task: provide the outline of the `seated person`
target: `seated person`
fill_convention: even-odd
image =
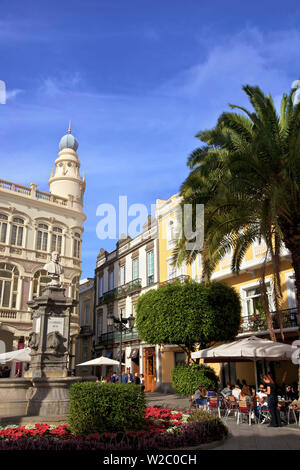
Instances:
[[[251,393],[248,385],[243,385],[240,395],[239,400],[242,401],[246,401],[247,405],[250,406],[251,404]]]
[[[194,395],[196,406],[202,409],[206,406],[207,402],[207,393],[203,386],[201,385],[199,385]]]
[[[290,385],[286,385],[285,390],[283,394],[283,398],[287,401],[293,402],[292,401],[296,399],[297,399],[297,395],[294,391],[292,386]]]
[[[266,387],[262,384],[260,384],[256,395],[258,401],[261,406],[263,403],[267,403],[267,396],[265,388]]]
[[[229,382],[225,385],[227,386],[221,391],[222,396],[226,397],[227,396],[232,395],[231,385]]]
[[[211,386],[208,387],[207,397],[209,398],[213,397],[217,397],[217,393],[215,392]]]
[[[232,394],[236,400],[239,400],[240,392],[241,394],[241,389],[238,383],[237,382],[232,390]]]

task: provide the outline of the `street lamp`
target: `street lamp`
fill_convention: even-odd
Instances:
[[[117,318],[113,316],[108,317],[108,325],[113,326],[120,334],[120,350],[119,371],[119,382],[122,383],[122,338],[123,330],[132,330],[134,326],[134,317],[135,316],[131,315],[127,318],[123,318],[123,311],[121,308],[119,318]],[[126,326],[128,323],[128,327]]]

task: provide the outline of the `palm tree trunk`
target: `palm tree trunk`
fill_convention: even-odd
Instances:
[[[273,270],[274,297],[275,305],[276,317],[278,321],[280,329],[281,339],[284,343],[283,320],[281,309],[282,299],[282,293],[280,275],[280,239],[277,232],[275,232],[274,239],[274,250],[271,244],[271,254]]]
[[[267,292],[267,290],[265,280],[265,270],[266,266],[267,254],[266,254],[262,268],[261,281],[260,280],[261,288],[261,297],[263,309],[265,313],[268,327],[271,340],[275,342],[276,342],[276,336],[274,330],[272,316],[270,312],[269,303]]]

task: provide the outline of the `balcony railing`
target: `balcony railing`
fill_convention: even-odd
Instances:
[[[282,320],[282,324],[283,328],[293,328],[298,327],[298,314],[297,309],[293,308],[294,309],[286,309],[279,312],[271,312],[273,325],[274,330],[280,329],[280,319]],[[239,333],[244,333],[252,331],[264,331],[268,330],[268,326],[267,321],[265,314],[260,313],[258,314],[254,314],[251,316],[242,317],[241,327],[240,328]]]
[[[120,341],[120,332],[114,331],[112,332],[104,333],[98,337],[98,344],[103,344],[112,343]],[[138,333],[137,331],[133,329],[134,330],[124,331],[122,333],[122,341],[127,341],[135,339],[139,338],[138,337]]]
[[[123,285],[108,291],[103,294],[103,295],[99,297],[99,300],[98,305],[103,304],[107,302],[115,300],[122,297],[130,294],[141,289],[142,285],[142,279],[138,278]]]
[[[159,283],[160,286],[169,284],[174,282],[178,282],[182,283],[188,280],[190,280],[190,276],[188,275],[182,275],[175,277]]]
[[[0,189],[3,189],[7,191],[11,191],[15,192],[20,193],[25,196],[55,203],[60,205],[67,206],[69,203],[68,199],[46,192],[38,190],[35,184],[33,184],[29,187],[21,185],[15,183],[0,179]]]

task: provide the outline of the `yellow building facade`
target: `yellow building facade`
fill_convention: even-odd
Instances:
[[[231,262],[232,254],[228,253],[217,266],[212,276],[212,280],[223,281],[234,288],[240,296],[242,309],[241,316],[241,325],[237,339],[253,334],[263,337],[269,337],[266,320],[259,305],[261,272],[266,253],[266,245],[257,241],[248,250],[242,263],[239,275],[234,275],[231,271]],[[166,200],[157,199],[156,208],[156,216],[158,223],[159,251],[159,275],[160,285],[165,283],[188,278],[200,282],[202,278],[202,266],[200,253],[191,265],[182,264],[181,268],[174,268],[171,263],[173,250],[176,244],[177,231],[180,226],[180,198],[177,194]],[[288,250],[282,247],[281,252],[280,277],[282,290],[281,317],[283,322],[285,342],[291,342],[298,338],[298,331],[294,274]],[[250,384],[255,384],[254,369],[253,364],[248,362],[235,362],[231,363],[210,363],[206,364],[213,367],[223,383],[229,381],[233,383],[237,379],[244,379]],[[184,354],[176,345],[166,345],[161,347],[162,367],[162,381],[167,388],[171,388],[171,373],[173,368],[184,360]],[[258,376],[270,370],[278,382],[291,383],[297,379],[297,367],[288,361],[281,361],[277,363],[258,363]],[[270,310],[273,314],[273,323],[276,336],[280,339],[280,332],[278,319],[275,310],[273,287],[273,274],[271,264],[271,260],[267,258],[267,265],[265,277]]]

